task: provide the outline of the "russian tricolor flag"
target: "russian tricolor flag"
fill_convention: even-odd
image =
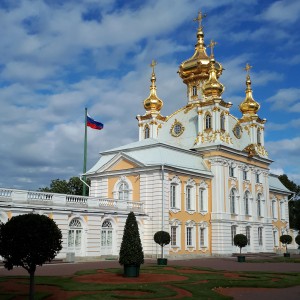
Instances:
[[[87,114],[87,124],[86,124],[87,126],[97,130],[102,130],[104,126],[102,123],[95,120]]]

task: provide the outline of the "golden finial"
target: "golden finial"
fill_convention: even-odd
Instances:
[[[154,73],[154,69],[157,64],[158,63],[154,60],[153,59],[150,65],[151,68],[152,66],[152,73]]]
[[[202,20],[208,15],[206,14],[202,14],[201,10],[200,12],[199,10],[197,18],[193,19],[193,21],[198,21],[199,25],[199,28],[202,28]]]
[[[251,66],[247,63],[245,68],[243,69],[246,70],[247,74],[247,77],[250,76],[250,71],[252,67],[253,66]]]
[[[217,42],[216,42],[212,40],[211,40],[209,45],[206,47],[211,48],[211,57],[214,57],[213,48],[214,50],[215,45],[217,45]]]

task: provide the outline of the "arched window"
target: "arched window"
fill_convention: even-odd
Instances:
[[[225,115],[223,114],[221,114],[220,119],[220,129],[223,131],[225,131]]]
[[[206,114],[205,119],[205,129],[211,129],[212,127],[212,118],[210,114]]]
[[[199,212],[203,214],[207,213],[208,209],[208,198],[207,185],[203,180],[200,184],[198,192],[199,192],[199,196],[198,194],[199,200]]]
[[[285,206],[284,202],[281,201],[280,204],[280,218],[281,220],[285,220]]]
[[[148,125],[146,125],[144,131],[144,138],[146,139],[150,137],[150,130]]]
[[[244,195],[244,201],[245,215],[250,215],[249,204],[249,202],[250,194],[247,190]]]
[[[128,201],[129,199],[129,188],[128,184],[124,181],[123,181],[119,184],[118,191],[118,198],[119,200]]]
[[[82,225],[80,220],[76,218],[75,218],[69,223],[68,240],[68,249],[70,249],[76,252],[78,252],[81,250],[82,240]]]
[[[113,235],[113,231],[112,224],[109,220],[105,220],[102,225],[101,234],[101,255],[105,255],[112,254]]]
[[[234,189],[233,188],[230,192],[230,210],[231,214],[235,214],[237,213],[236,196],[236,190]]]

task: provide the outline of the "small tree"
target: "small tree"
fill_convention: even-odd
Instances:
[[[280,236],[280,241],[281,243],[286,245],[286,253],[288,253],[288,249],[287,245],[292,243],[292,237],[289,235],[284,235]]]
[[[4,259],[4,266],[9,270],[13,269],[14,266],[20,266],[27,270],[30,276],[30,285],[29,289],[30,299],[34,299],[34,275],[36,270],[36,266],[41,265],[48,261],[52,260],[62,248],[62,233],[53,220],[44,215],[32,214],[26,214],[13,217],[6,223],[0,225],[0,254]]]
[[[142,246],[140,238],[138,226],[134,212],[130,212],[127,218],[124,229],[123,237],[120,249],[119,258],[119,263],[122,265],[134,265],[138,266],[144,263],[144,255]]]
[[[159,231],[154,234],[154,239],[155,243],[159,244],[161,247],[161,258],[163,258],[163,248],[164,246],[169,244],[170,242],[170,234],[168,232],[164,231]]]
[[[236,234],[234,237],[234,245],[239,247],[240,249],[240,255],[241,253],[241,249],[247,245],[248,241],[247,237],[243,234]]]

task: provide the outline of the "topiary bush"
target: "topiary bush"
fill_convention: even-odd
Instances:
[[[280,241],[281,243],[286,245],[286,253],[288,253],[288,249],[287,245],[292,243],[292,237],[289,235],[284,235],[280,236]]]
[[[241,249],[247,245],[248,241],[247,237],[243,234],[236,234],[234,237],[234,245],[239,247],[240,249],[240,255],[241,253]]]
[[[124,229],[123,237],[120,249],[119,258],[119,263],[122,265],[134,265],[138,266],[144,263],[144,255],[142,246],[140,238],[138,226],[134,212],[130,212],[127,217]]]
[[[168,232],[164,231],[159,231],[154,234],[154,239],[155,243],[159,244],[161,247],[161,258],[163,258],[163,248],[164,246],[169,244],[170,242],[170,234]]]

